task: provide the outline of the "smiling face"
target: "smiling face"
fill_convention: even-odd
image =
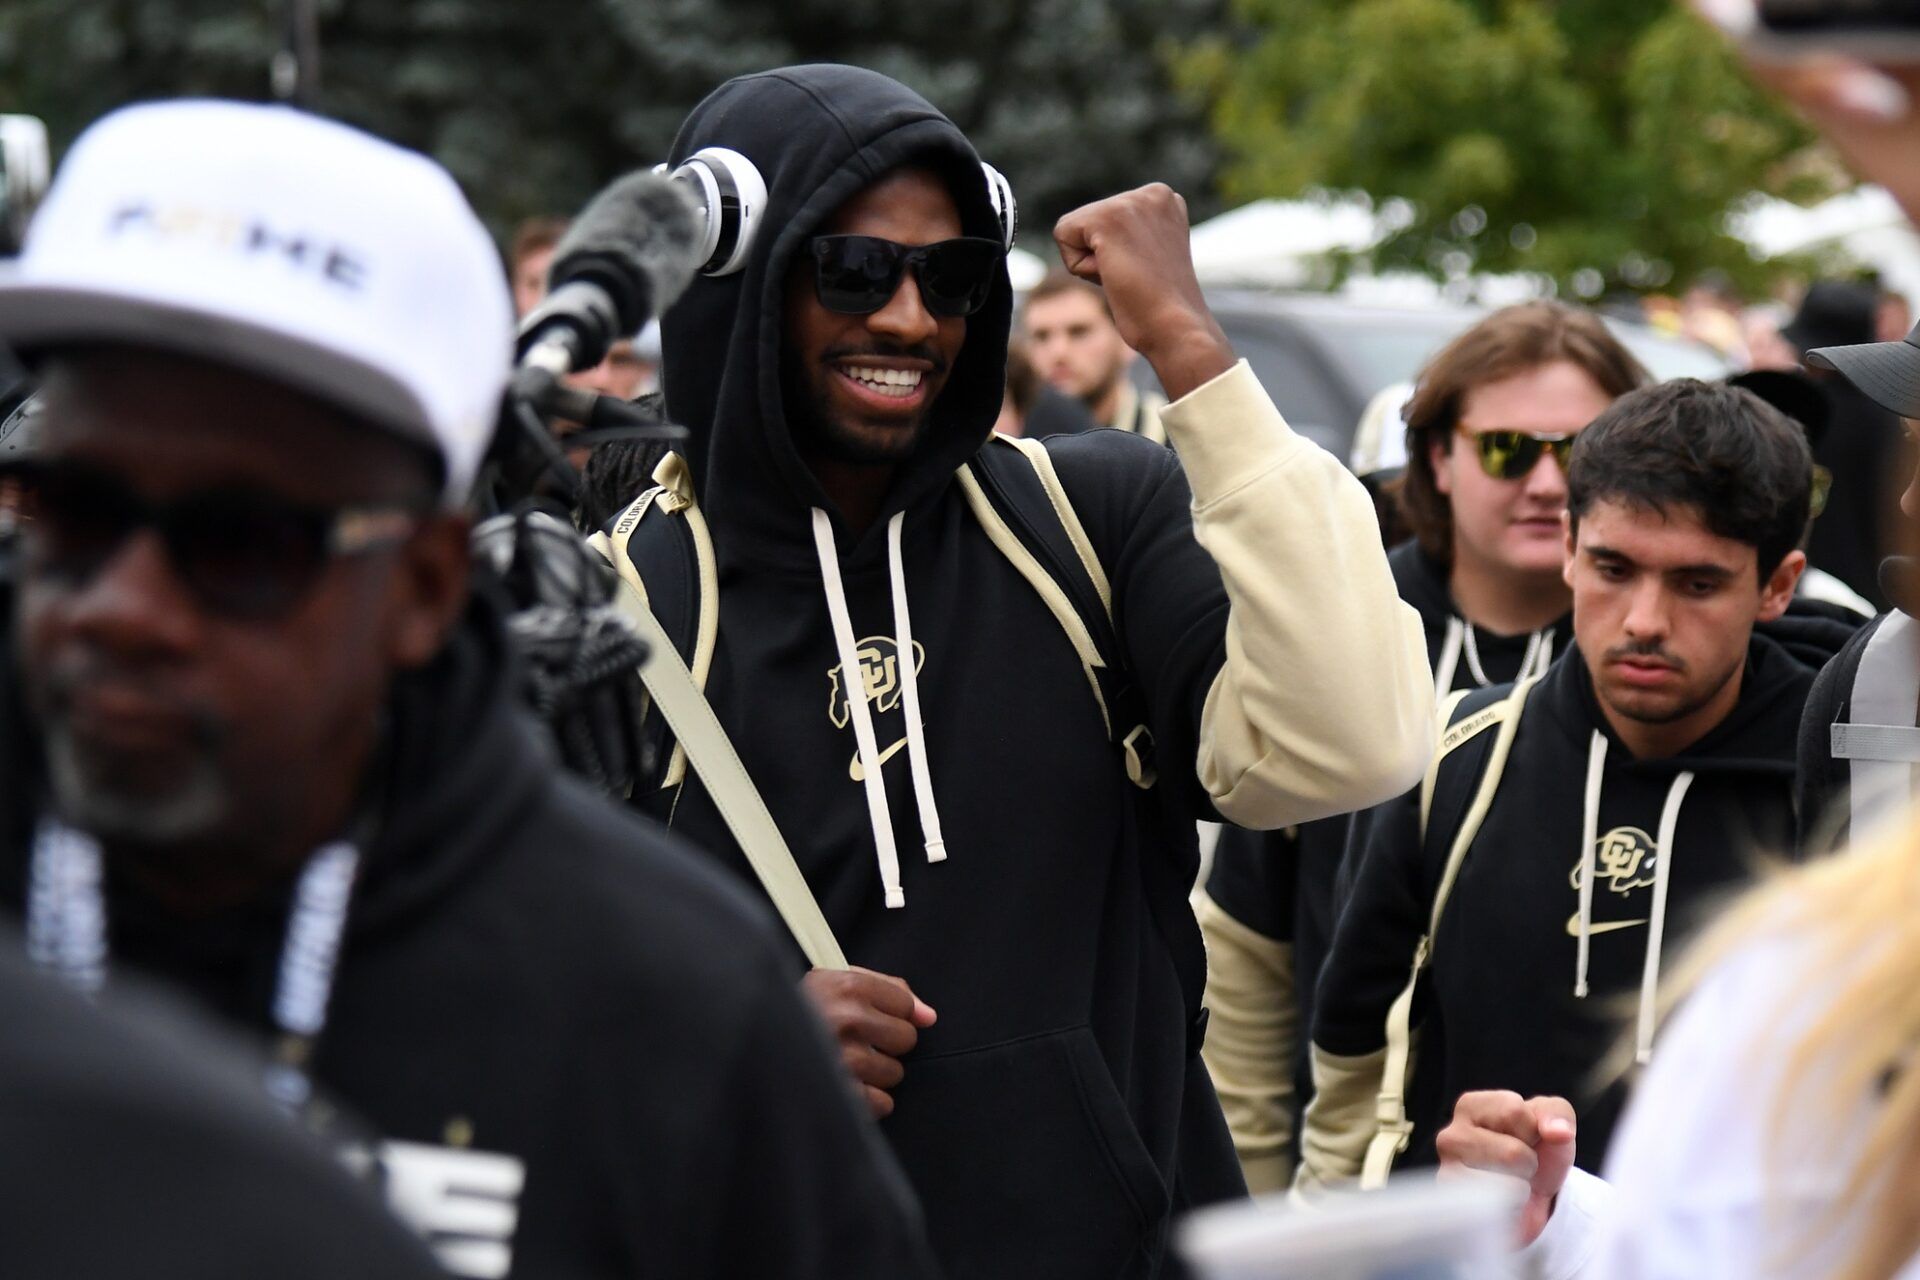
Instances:
[[[1572,590],[1574,633],[1604,713],[1637,754],[1671,754],[1709,732],[1736,703],[1753,624],[1778,618],[1787,608],[1806,558],[1793,551],[1763,579],[1759,574],[1755,546],[1712,533],[1692,506],[1663,511],[1601,498],[1566,535],[1566,582]]]
[[[1566,478],[1550,452],[1544,452],[1526,476],[1508,481],[1487,476],[1480,466],[1471,436],[1497,430],[1553,435],[1575,435],[1610,405],[1613,400],[1586,371],[1570,361],[1557,361],[1469,389],[1462,398],[1457,431],[1430,444],[1436,489],[1450,500],[1453,530],[1453,562],[1457,572],[1536,577],[1556,575],[1561,567],[1564,510],[1567,502]]]
[[[913,271],[905,271],[892,297],[875,313],[857,316],[830,312],[817,298],[811,259],[803,250],[789,273],[786,286],[783,374],[787,412],[802,455],[857,464],[888,464],[910,458],[926,435],[933,408],[966,339],[965,317],[933,315],[925,306]],[[961,236],[961,215],[945,184],[930,171],[903,169],[892,172],[848,200],[818,230],[819,235],[865,235],[916,247]]]

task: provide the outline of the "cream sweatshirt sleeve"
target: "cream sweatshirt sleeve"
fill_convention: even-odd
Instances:
[[[1202,890],[1194,895],[1195,911],[1206,943],[1208,966],[1204,1005],[1211,1011],[1202,1054],[1218,1094],[1250,1192],[1256,1194],[1284,1190],[1291,1184],[1295,1089],[1292,1066],[1300,1033],[1291,944],[1266,937],[1225,912]]]
[[[1162,410],[1162,419],[1192,487],[1195,537],[1219,567],[1230,605],[1225,641],[1226,659],[1204,702],[1197,764],[1200,781],[1224,817],[1245,827],[1268,829],[1361,809],[1402,793],[1418,782],[1433,744],[1433,688],[1418,615],[1397,596],[1370,498],[1339,461],[1290,429],[1244,361]]]

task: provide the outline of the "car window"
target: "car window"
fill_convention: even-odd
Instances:
[[[1360,391],[1363,402],[1390,384],[1411,381],[1432,356],[1473,319],[1445,313],[1431,317],[1400,318],[1365,315],[1349,316],[1316,316],[1309,322],[1325,346]]]
[[[1302,350],[1299,338],[1281,322],[1256,317],[1222,316],[1220,322],[1237,354],[1246,361],[1291,427],[1344,460],[1347,456],[1358,412],[1309,352]]]

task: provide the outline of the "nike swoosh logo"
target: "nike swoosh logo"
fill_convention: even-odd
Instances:
[[[848,774],[851,780],[857,783],[864,783],[866,775],[857,750],[850,763]],[[904,737],[880,753],[879,764],[883,769],[885,764],[907,745],[907,741]]]
[[[1649,922],[1645,919],[1635,920],[1604,922],[1592,922],[1587,931],[1591,936],[1645,925]],[[1580,933],[1580,920],[1577,912],[1568,921],[1566,926],[1569,936],[1578,937]]]

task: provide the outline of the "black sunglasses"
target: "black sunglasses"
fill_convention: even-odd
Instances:
[[[984,307],[1006,251],[998,241],[967,236],[920,246],[906,246],[876,237],[853,235],[816,236],[810,243],[818,301],[832,313],[865,316],[881,310],[895,294],[907,269],[914,271],[924,307],[937,317],[969,316]]]
[[[307,594],[331,558],[360,554],[403,541],[416,526],[420,512],[397,506],[306,507],[251,490],[219,487],[161,503],[146,499],[111,471],[73,462],[25,461],[0,468],[0,477],[13,491],[26,562],[33,571],[79,586],[95,577],[138,530],[154,528],[178,577],[207,612],[234,619],[263,621],[284,615]]]
[[[1521,479],[1533,470],[1544,452],[1550,451],[1562,472],[1566,471],[1575,438],[1574,434],[1537,434],[1514,430],[1496,430],[1476,433],[1462,426],[1457,429],[1459,433],[1468,437],[1474,446],[1481,469],[1490,478],[1505,480]]]

